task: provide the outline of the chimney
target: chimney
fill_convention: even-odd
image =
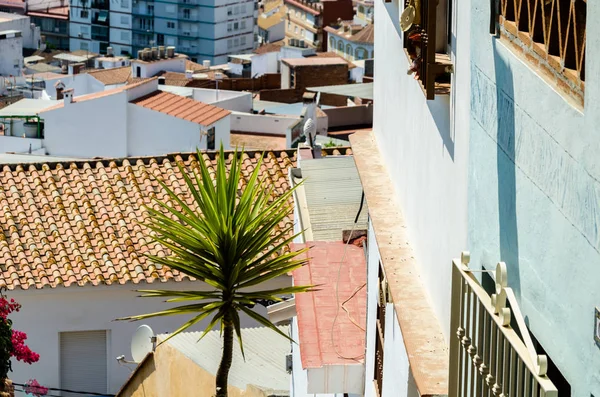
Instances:
[[[165,85],[165,80],[166,80],[164,76],[160,76],[159,78],[158,76],[158,85]]]
[[[107,47],[107,55],[105,56],[109,57],[113,57],[114,55],[113,51],[113,47]]]
[[[186,69],[185,74],[186,79],[192,79],[193,77],[193,71],[191,70],[187,70]]]
[[[72,88],[68,88],[70,89],[64,89],[62,93],[63,95],[63,102],[65,107],[72,103],[73,101],[74,93],[74,89]]]

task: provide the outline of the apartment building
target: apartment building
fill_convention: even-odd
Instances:
[[[125,55],[132,54],[132,0],[120,0],[116,1],[106,0],[72,0],[70,4],[70,14],[69,35],[71,51],[80,50],[88,51],[93,53],[106,54],[108,47],[112,47],[115,55]]]
[[[363,186],[369,214],[367,261],[367,340],[365,396],[395,397],[432,395],[465,396],[600,396],[600,339],[599,240],[596,216],[600,213],[598,140],[600,55],[599,29],[600,3],[580,0],[501,2],[424,0],[413,2],[375,0],[375,53],[385,54],[386,62],[375,62],[374,102],[386,106],[375,106],[373,131],[351,134],[352,149]]]
[[[370,58],[374,58],[374,27],[371,23],[363,27],[359,24],[355,24],[354,21],[342,21],[332,26],[327,26],[324,30],[329,33],[328,46],[328,52],[333,52],[349,61],[362,60]]]
[[[258,13],[258,5],[252,1],[238,0],[212,0],[208,1],[190,0],[157,2],[145,0],[133,0],[132,19],[133,48],[134,52],[150,46],[176,46],[180,52],[189,56],[192,61],[201,62],[207,60],[215,64],[227,63],[227,55],[231,53],[248,53],[254,50],[258,35],[256,20]]]
[[[319,1],[297,0],[284,0],[287,11],[285,33],[288,40],[293,39],[301,41],[311,47],[321,51],[326,51],[328,34],[324,28],[339,20],[352,20],[354,13],[351,0],[331,0]]]

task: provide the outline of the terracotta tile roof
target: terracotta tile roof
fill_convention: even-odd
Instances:
[[[290,6],[302,9],[314,15],[320,15],[323,9],[323,5],[319,2],[309,3],[306,4],[299,0],[284,0],[286,6]]]
[[[137,222],[146,220],[148,214],[142,206],[147,205],[159,209],[152,201],[153,196],[166,201],[166,193],[154,179],[159,177],[189,204],[193,203],[177,164],[182,164],[188,172],[198,167],[197,154],[175,154],[170,156],[72,162],[47,164],[5,165],[0,171],[0,285],[12,289],[42,288],[46,287],[122,284],[128,283],[180,281],[189,277],[165,267],[154,265],[143,254],[168,255],[166,249],[150,240],[145,229]],[[248,152],[244,162],[244,177],[248,178],[260,157],[265,155],[261,172],[269,185],[275,187],[273,195],[281,195],[288,187],[287,169],[296,165],[296,152],[289,151],[258,153]],[[202,159],[214,172],[216,161],[214,152],[205,152]],[[279,227],[286,227],[294,221],[289,216]]]
[[[253,132],[231,131],[230,134],[230,146],[233,148],[237,147],[246,149],[247,150],[279,150],[286,149],[287,143],[285,135],[274,135],[270,134]]]
[[[363,29],[349,38],[349,40],[353,42],[362,43],[373,44],[374,42],[374,37],[375,33],[373,24],[367,24]]]
[[[347,301],[344,306],[354,321],[364,329],[366,325],[366,261],[363,248],[349,243],[338,282],[338,270],[344,254],[345,244],[341,241],[334,242],[312,241],[305,244],[292,244],[292,250],[307,247],[311,248],[305,255],[310,258],[308,264],[293,272],[294,285],[319,285],[319,291],[296,294],[295,299],[299,332],[299,344],[303,369],[318,368],[328,365],[356,364],[364,361],[365,341],[365,332],[353,323],[341,307],[342,302]],[[339,302],[336,298],[336,282],[338,287]],[[341,357],[355,357],[355,360]],[[337,319],[335,325],[334,320],[337,312]]]
[[[332,56],[323,56],[321,52],[321,55],[317,56],[313,56],[304,58],[292,58],[282,59],[282,63],[283,62],[288,65],[293,67],[312,66],[338,65],[344,65],[349,63],[342,58],[335,54]]]
[[[184,73],[165,71],[161,71],[154,76],[159,77],[165,77],[165,85],[180,86],[184,87],[191,79],[186,78],[186,74]]]
[[[105,85],[109,85],[122,84],[126,83],[131,77],[131,66],[125,66],[109,69],[105,69],[89,72],[87,73]]]
[[[141,97],[131,102],[131,103],[153,110],[205,126],[209,126],[215,122],[229,115],[230,111],[210,105],[185,97],[162,91],[156,91],[147,95]]]
[[[285,17],[285,13],[283,11],[279,11],[268,17],[259,16],[257,19],[257,23],[259,27],[260,28],[266,30],[267,30],[276,25],[280,23],[283,23],[283,18]]]
[[[282,40],[272,43],[268,43],[261,46],[254,50],[255,55],[256,54],[263,54],[273,52],[279,52],[284,44],[284,40]]]
[[[333,52],[319,52],[314,55],[307,57],[308,59],[315,58],[337,58],[340,60],[342,60],[348,64],[348,69],[352,69],[356,67],[353,63],[341,57],[337,54]]]

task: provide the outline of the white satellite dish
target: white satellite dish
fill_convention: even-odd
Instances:
[[[137,363],[141,362],[147,354],[153,351],[153,341],[154,333],[152,329],[147,325],[140,325],[137,329],[132,339],[131,346],[131,353],[134,361]]]

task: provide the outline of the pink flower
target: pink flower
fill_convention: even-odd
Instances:
[[[44,396],[48,393],[48,388],[44,387],[39,384],[37,380],[33,379],[30,379],[26,384],[23,390],[27,393],[37,397]]]
[[[27,338],[27,335],[23,332],[12,329],[12,340],[13,350],[10,355],[14,356],[17,360],[30,364],[39,361],[40,356],[36,353],[31,350],[24,342]]]

